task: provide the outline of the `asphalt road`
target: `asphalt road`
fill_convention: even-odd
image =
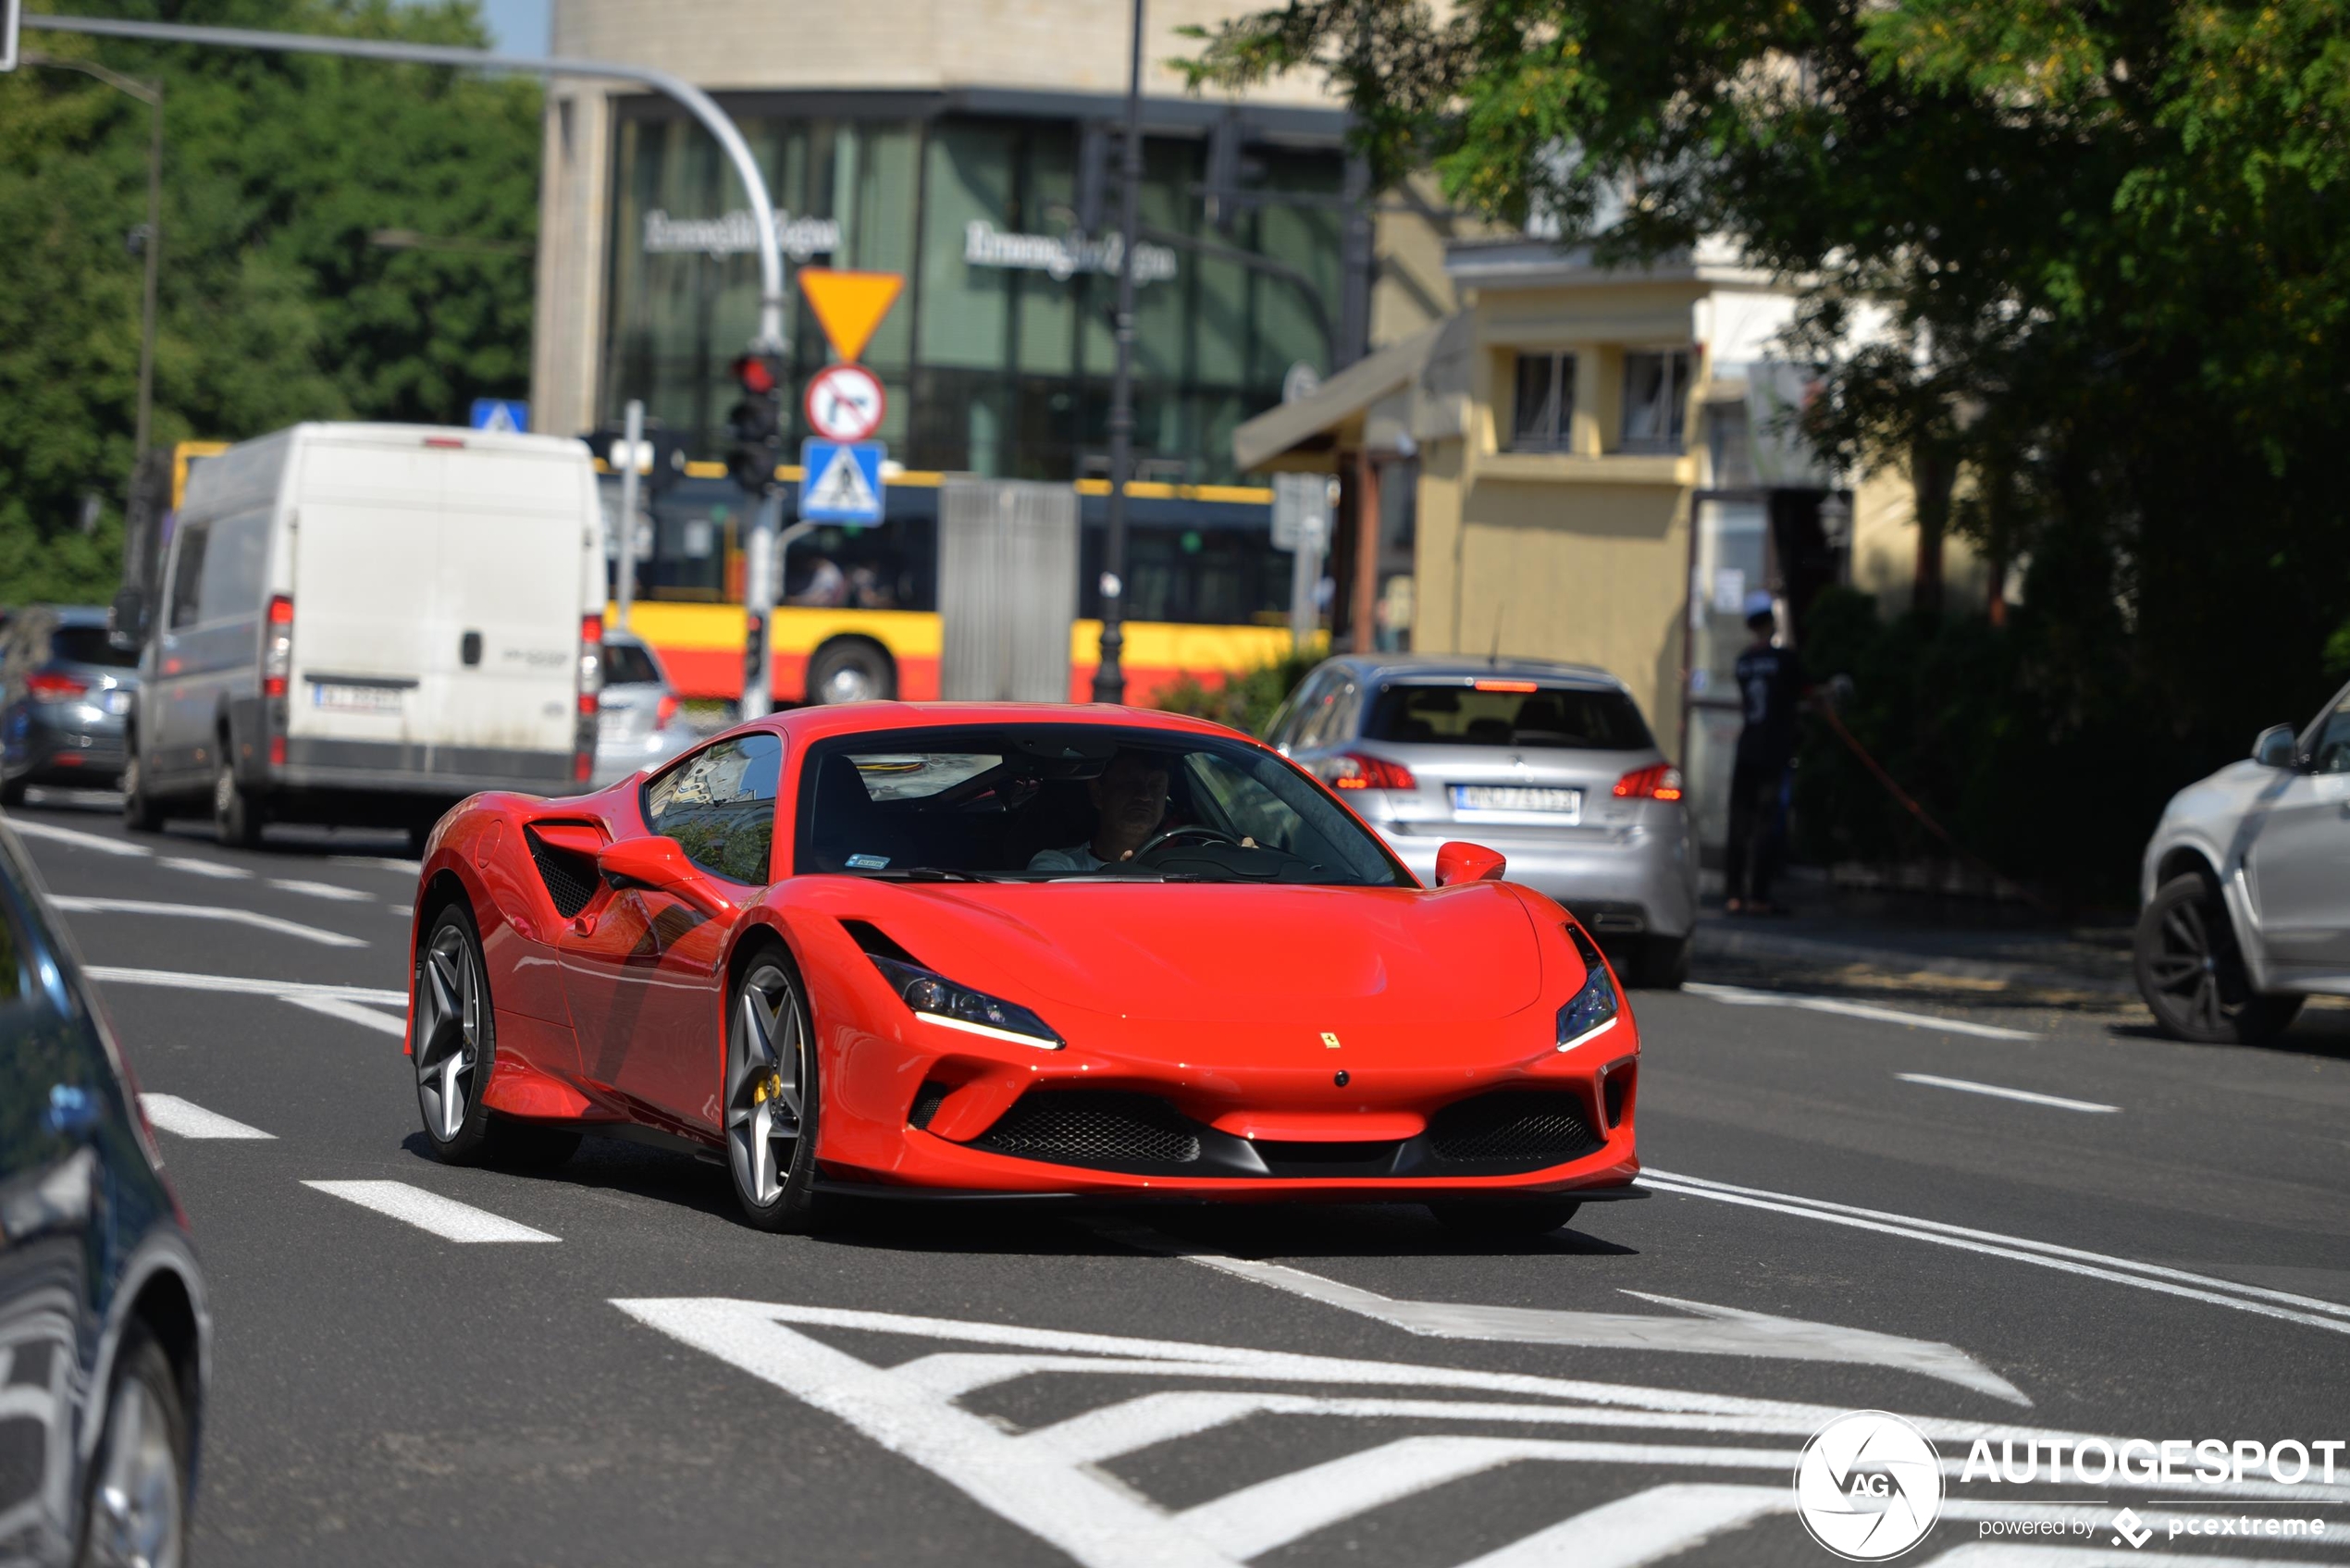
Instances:
[[[1639,1113],[1651,1197],[1585,1208],[1572,1228],[1538,1242],[1465,1246],[1414,1209],[1138,1210],[1099,1215],[891,1206],[819,1239],[766,1237],[736,1222],[723,1170],[671,1153],[592,1140],[570,1167],[544,1178],[445,1168],[427,1158],[399,1034],[414,870],[392,840],[316,834],[228,852],[195,829],[130,840],[101,801],[46,797],[12,816],[92,966],[154,1117],[211,1278],[217,1344],[197,1523],[202,1563],[1259,1564],[1279,1568],[1531,1563],[1754,1568],[1833,1562],[1792,1513],[1795,1457],[1823,1421],[1854,1408],[1901,1412],[1936,1441],[1948,1472],[1941,1522],[1905,1560],[1970,1568],[2095,1568],[2112,1562],[2350,1562],[2350,1449],[2331,1486],[2106,1480],[1997,1484],[1960,1471],[1977,1434],[2021,1465],[2029,1436],[2309,1443],[2350,1438],[2350,1010],[2313,1010],[2276,1049],[2208,1049],[2155,1039],[2130,1010],[2014,1009],[1857,989],[1822,995],[1750,967],[1681,994],[1635,994],[1646,1050]],[[2263,1535],[2284,1517],[2325,1521],[2324,1537]],[[2023,1519],[2066,1534],[1986,1536]],[[2152,1537],[2117,1535],[2123,1505]]]

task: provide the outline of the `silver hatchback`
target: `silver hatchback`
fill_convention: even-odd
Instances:
[[[1634,983],[1675,987],[1687,976],[1696,911],[1699,865],[1679,772],[1664,757],[1630,693],[1613,676],[1588,667],[1520,660],[1490,661],[1432,656],[1364,656],[1334,658],[1312,671],[1268,725],[1267,741],[1333,785],[1424,881],[1431,878],[1438,848],[1449,839],[1473,840],[1506,856],[1507,876],[1564,904],[1603,942],[1629,957]]]
[[[657,766],[691,746],[699,736],[683,717],[680,701],[651,646],[629,632],[608,631],[603,640],[603,677],[599,707],[599,737],[593,784],[600,789],[642,769]]]

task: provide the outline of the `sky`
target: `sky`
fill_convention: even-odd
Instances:
[[[493,47],[501,54],[538,56],[548,52],[551,0],[482,0],[483,14],[493,37]]]

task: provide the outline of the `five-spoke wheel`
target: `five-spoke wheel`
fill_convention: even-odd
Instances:
[[[2231,918],[2219,890],[2202,875],[2187,874],[2163,883],[2142,913],[2135,939],[2135,966],[2140,991],[2164,1031],[2175,1037],[2204,1043],[2254,1043],[2272,1037],[2289,1025],[2301,1008],[2300,996],[2255,993]]]
[[[726,1157],[737,1199],[752,1224],[773,1231],[805,1229],[813,1220],[813,1144],[818,1106],[813,1054],[804,1006],[786,957],[772,950],[752,958],[736,982],[729,1006],[724,1089]]]

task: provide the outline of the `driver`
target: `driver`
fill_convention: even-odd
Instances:
[[[1167,813],[1170,778],[1166,759],[1140,750],[1120,747],[1099,775],[1087,783],[1088,793],[1097,809],[1097,823],[1091,840],[1065,848],[1047,848],[1037,853],[1028,864],[1031,871],[1090,872],[1128,860],[1156,833]]]

